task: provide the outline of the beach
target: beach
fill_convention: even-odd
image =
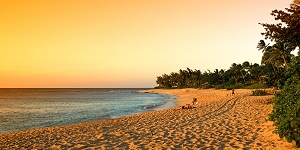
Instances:
[[[234,96],[229,90],[199,89],[179,89],[169,90],[155,89],[151,90],[139,91],[142,92],[167,94],[177,96],[178,107],[169,109],[149,112],[112,119],[104,120],[61,126],[23,131],[5,134],[0,134],[0,149],[295,149],[295,143],[289,143],[282,139],[277,135],[273,133],[275,129],[272,122],[268,120],[268,115],[272,110],[271,100],[274,95],[260,96],[251,96],[251,90],[237,89]],[[181,106],[192,103],[193,98],[197,98],[198,103],[197,108],[189,109],[177,109]]]

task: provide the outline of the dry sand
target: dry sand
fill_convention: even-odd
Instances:
[[[193,109],[188,109],[178,110],[174,108],[166,110],[156,111],[124,117],[113,119],[63,126],[24,131],[0,135],[0,149],[101,149],[294,149],[294,143],[289,143],[279,138],[278,135],[272,133],[274,129],[272,122],[267,121],[268,115],[272,109],[272,105],[267,103],[272,97],[272,95],[264,96],[250,96],[252,90],[235,90],[236,95],[231,96],[231,91],[223,90],[214,90],[210,89],[206,90],[198,89],[180,89],[178,90],[156,90],[140,91],[143,92],[164,93],[178,96],[177,101],[179,105],[184,105],[191,102],[195,96],[198,100],[198,107]]]

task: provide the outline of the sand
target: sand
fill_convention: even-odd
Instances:
[[[236,90],[235,95],[231,95],[231,91],[224,90],[182,89],[174,90],[149,90],[140,92],[148,92],[169,94],[178,96],[177,101],[179,105],[184,105],[192,102],[193,97],[197,97],[198,102],[197,108],[177,110],[177,108],[173,108],[165,110],[149,112],[145,113],[113,119],[62,126],[24,131],[0,135],[0,149],[101,149],[184,149],[281,149],[295,149],[295,143],[289,143],[282,139],[272,132],[275,128],[270,121],[267,121],[268,115],[272,109],[272,105],[267,103],[274,96],[250,96],[252,90]]]

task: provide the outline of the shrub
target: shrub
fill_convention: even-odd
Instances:
[[[267,95],[267,94],[266,90],[256,90],[252,91],[252,94],[250,95],[255,96],[262,96]]]
[[[296,141],[296,147],[300,147],[300,82],[299,77],[296,75],[287,80],[282,91],[276,94],[273,100],[273,108],[272,112],[269,116],[269,119],[273,121],[276,128],[275,133],[279,134],[280,138],[284,138],[289,142]]]

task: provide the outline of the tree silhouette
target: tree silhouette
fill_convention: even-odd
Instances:
[[[297,45],[300,51],[300,5],[299,0],[295,1],[290,6],[290,8],[286,8],[286,11],[278,10],[273,10],[271,14],[271,15],[275,17],[275,20],[277,20],[281,22],[276,24],[258,23],[260,24],[264,27],[265,31],[266,32],[260,33],[265,36],[265,39],[269,39],[272,41],[284,43],[294,44],[296,48]]]

